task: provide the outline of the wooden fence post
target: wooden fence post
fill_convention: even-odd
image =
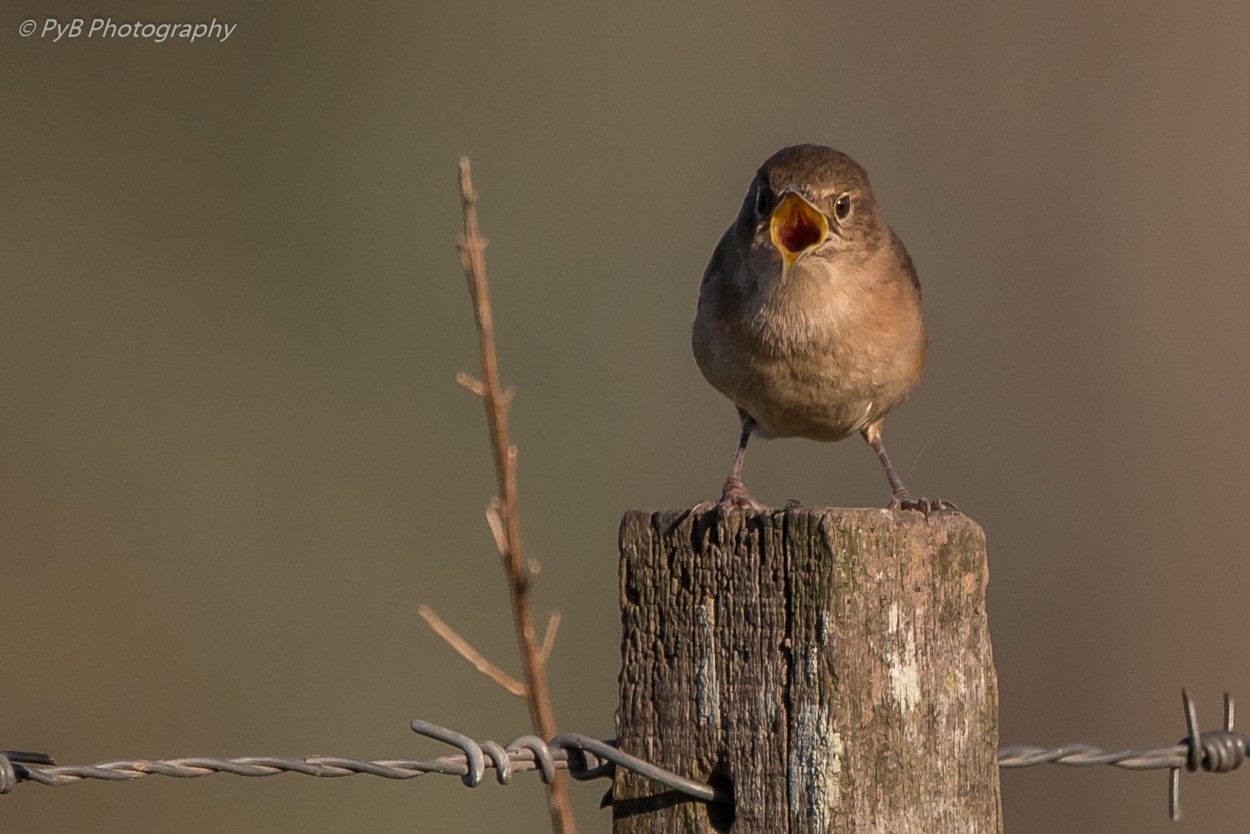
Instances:
[[[986,555],[983,530],[963,514],[834,509],[796,509],[692,515],[689,511],[627,512],[621,524],[620,589],[624,631],[617,728],[621,749],[684,775],[733,787],[733,810],[689,801],[621,768],[615,777],[613,810],[614,834],[728,831],[738,834],[765,832],[1001,833],[996,682],[985,611]]]

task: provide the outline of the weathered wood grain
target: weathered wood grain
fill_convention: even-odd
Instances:
[[[997,763],[997,690],[984,604],[987,577],[984,533],[972,520],[955,512],[926,517],[916,512],[802,508],[752,513],[628,512],[622,521],[620,587],[624,631],[617,730],[622,749],[697,779],[732,783],[735,798],[733,815],[662,790],[649,781],[622,771],[614,784],[614,831],[618,834],[724,831],[745,834],[760,832],[1001,832]]]

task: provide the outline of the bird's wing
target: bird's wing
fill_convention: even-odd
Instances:
[[[922,295],[921,285],[913,262],[910,256],[899,237],[890,229],[891,241],[891,246],[904,266],[909,278],[911,284],[914,288],[918,298]]]
[[[727,259],[731,257],[733,246],[732,226],[722,236],[714,250],[704,273],[700,287],[701,293],[706,290],[709,284],[715,281],[716,276],[724,273]]]

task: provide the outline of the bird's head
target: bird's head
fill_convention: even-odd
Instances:
[[[798,145],[779,150],[760,167],[742,208],[741,221],[752,231],[757,247],[773,250],[780,261],[782,280],[803,260],[812,256],[829,259],[869,257],[886,235],[864,169],[843,153],[824,146]]]

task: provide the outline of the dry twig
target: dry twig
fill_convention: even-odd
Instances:
[[[545,631],[540,653],[544,664],[549,657],[554,646],[555,639],[561,622],[561,614],[559,610],[553,610],[550,615],[547,627]]]
[[[476,668],[511,694],[520,697],[526,697],[527,691],[525,684],[512,676],[488,660],[444,621],[428,606],[423,603],[418,606],[418,613],[437,634],[441,637],[456,651]]]
[[[477,194],[472,186],[469,159],[461,157],[459,178],[465,230],[457,243],[473,303],[479,341],[482,371],[480,380],[461,372],[456,380],[482,398],[486,412],[499,492],[487,510],[487,519],[505,567],[523,668],[524,683],[515,680],[483,657],[425,606],[421,612],[433,629],[473,665],[508,690],[526,697],[535,733],[547,740],[557,735],[545,667],[559,624],[559,613],[554,611],[541,644],[534,625],[528,589],[538,564],[523,557],[517,505],[516,449],[508,440],[508,408],[514,391],[501,388],[484,254],[486,242],[480,232],[476,212]],[[561,773],[548,787],[548,805],[554,834],[576,834],[567,787],[567,777]]]

